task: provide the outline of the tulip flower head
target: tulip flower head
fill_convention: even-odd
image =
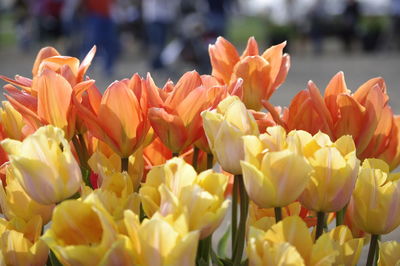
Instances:
[[[81,170],[72,153],[68,142],[64,137],[64,132],[60,129],[49,125],[38,129],[35,133],[25,138],[22,142],[9,139],[4,140],[0,143],[9,156],[13,174],[30,197],[39,203],[47,205],[57,203],[71,196],[77,192],[82,182]]]
[[[311,168],[308,162],[298,148],[301,145],[299,137],[300,135],[290,134],[286,137],[286,131],[280,126],[267,128],[267,133],[257,136],[243,136],[245,154],[245,158],[241,163],[246,190],[250,199],[254,201],[257,205],[263,208],[284,207],[295,201],[301,194],[308,184],[310,178]]]
[[[254,118],[237,96],[229,96],[218,104],[218,107],[214,110],[202,112],[203,122],[204,129],[208,140],[208,142],[214,156],[224,170],[232,174],[241,174],[242,170],[240,166],[240,160],[244,160],[244,147],[242,137],[246,135],[258,135],[259,133],[258,126]]]
[[[389,167],[384,161],[377,159],[365,159],[359,173],[358,179],[348,209],[349,213],[357,227],[366,232],[377,235],[390,233],[400,225],[400,173],[389,174]]]

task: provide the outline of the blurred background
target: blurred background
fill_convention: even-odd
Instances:
[[[286,82],[275,94],[271,100],[275,105],[288,105],[292,97],[311,79],[323,90],[331,77],[339,71],[344,71],[349,88],[353,91],[366,80],[376,76],[383,76],[386,80],[393,110],[400,113],[400,0],[203,0],[15,0],[0,0],[0,74],[12,77],[16,74],[31,77],[31,70],[36,54],[41,47],[49,45],[56,47],[60,53],[82,58],[95,43],[98,49],[95,61],[88,74],[97,81],[99,88],[103,90],[114,80],[129,77],[136,71],[143,75],[150,71],[160,87],[169,77],[175,82],[185,71],[195,69],[202,74],[211,72],[207,46],[215,41],[220,34],[230,41],[242,52],[249,36],[255,36],[261,51],[270,46],[288,40],[287,51],[292,57],[292,66]],[[0,86],[6,84],[0,80]]]

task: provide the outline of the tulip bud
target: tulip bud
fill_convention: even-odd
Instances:
[[[244,152],[242,136],[249,135],[258,135],[259,133],[257,124],[254,118],[237,96],[230,96],[220,102],[216,110],[202,112],[203,122],[204,129],[211,149],[221,166],[224,170],[233,174],[241,174],[240,160],[244,160]]]
[[[0,120],[5,132],[6,136],[9,138],[17,140],[21,140],[24,138],[23,131],[22,129],[25,124],[22,115],[7,101],[3,101],[2,104],[2,108],[0,108]]]
[[[358,179],[348,209],[349,213],[357,227],[366,232],[377,235],[384,234],[388,234],[400,225],[400,177],[399,173],[389,174],[389,167],[384,161],[377,159],[366,159],[363,163],[359,173]]]
[[[15,140],[7,139],[1,142],[2,147],[9,155],[13,174],[30,197],[39,203],[47,205],[59,202],[71,196],[78,191],[82,181],[81,171],[72,153],[68,142],[64,137],[64,132],[60,129],[50,125],[41,128],[21,142]]]
[[[313,169],[311,176],[311,180],[302,194],[299,199],[302,204],[308,209],[315,211],[326,212],[335,212],[341,210],[349,201],[356,182],[359,165],[359,161],[356,156],[355,144],[351,136],[343,136],[333,143],[326,134],[319,132],[307,143],[303,147],[303,152]]]
[[[41,217],[37,215],[33,217],[29,221],[25,222],[24,220],[18,218],[14,218],[9,221],[0,218],[0,265],[45,265],[48,257],[48,248],[44,242],[39,238],[43,226]]]
[[[245,153],[245,160],[241,162],[245,186],[250,199],[254,201],[257,205],[263,208],[284,207],[295,201],[300,195],[308,183],[311,170],[310,166],[301,153],[296,150],[296,145],[289,144],[291,136],[287,139],[285,130],[279,126],[269,128],[267,134],[263,134],[258,137],[254,136],[247,136],[243,137]],[[295,141],[300,142],[297,138]]]

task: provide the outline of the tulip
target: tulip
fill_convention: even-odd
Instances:
[[[96,206],[88,199],[83,201],[71,200],[65,201],[56,206],[54,210],[51,227],[43,234],[42,238],[49,247],[54,253],[59,261],[65,265],[96,265],[100,263],[111,246],[118,240],[117,229],[109,214],[103,209]]]
[[[309,175],[312,169],[301,153],[295,150],[296,144],[288,144],[288,142],[299,141],[296,137],[290,136],[286,137],[286,132],[281,126],[267,128],[267,134],[263,134],[258,137],[254,136],[243,136],[245,154],[245,158],[241,163],[244,181],[249,198],[254,201],[257,205],[263,208],[284,207],[295,201],[300,195],[308,184],[310,176]]]
[[[100,105],[90,110],[75,99],[74,102],[80,118],[85,121],[86,125],[91,133],[97,138],[104,142],[111,147],[114,152],[118,154],[121,158],[127,158],[137,150],[143,142],[149,129],[149,123],[147,117],[147,96],[144,89],[142,91],[142,80],[136,73],[131,80],[116,81],[109,86],[105,92],[101,100]]]
[[[80,65],[78,58],[61,56],[54,48],[46,47],[39,52],[32,70],[33,80],[19,76],[14,80],[0,76],[4,80],[23,89],[21,91],[14,86],[9,84],[4,87],[7,92],[6,97],[14,108],[22,115],[27,125],[24,129],[24,135],[32,133],[41,126],[51,124],[64,130],[67,139],[71,139],[75,133],[76,123],[76,112],[73,107],[71,98],[72,96],[80,98],[82,93],[93,85],[94,81],[90,80],[84,81],[83,78],[94,56],[95,48],[91,50]]]
[[[19,183],[17,179],[13,176],[13,172],[9,166],[6,171],[6,177],[7,185],[3,188],[0,182],[0,206],[2,210],[3,215],[9,220],[16,217],[20,218],[27,222],[35,216],[39,215],[42,219],[43,223],[46,224],[50,221],[54,205],[43,205],[35,201],[27,194]]]
[[[251,226],[248,234],[247,251],[250,265],[332,265],[339,254],[338,245],[326,234],[320,237],[314,245],[311,236],[305,223],[297,216],[290,216],[276,224],[266,231],[261,230]]]
[[[258,46],[254,37],[249,38],[246,49],[240,57],[238,53],[233,45],[222,37],[219,37],[214,45],[210,45],[209,52],[212,68],[212,75],[218,79],[222,84],[230,84],[239,78],[243,78],[243,90],[241,99],[248,109],[260,110],[262,106],[261,103],[262,100],[268,100],[276,89],[285,81],[290,65],[290,57],[286,54],[282,54],[286,44],[285,42],[268,48],[262,55],[259,55]]]
[[[21,140],[25,137],[23,133],[23,128],[25,124],[21,115],[21,114],[16,111],[9,102],[3,100],[2,104],[2,108],[0,108],[0,121],[5,133],[5,137],[11,138],[12,139]]]
[[[40,128],[33,134],[27,137],[22,142],[14,140],[8,139],[2,141],[1,145],[9,155],[13,174],[30,197],[39,203],[46,205],[57,203],[71,196],[77,192],[81,184],[82,180],[81,172],[78,164],[72,154],[69,144],[65,138],[62,130],[52,126],[46,126]]]
[[[336,257],[335,265],[357,265],[360,256],[363,248],[364,240],[363,238],[353,238],[352,234],[350,230],[347,226],[341,225],[331,230],[328,234],[331,239],[334,240],[337,245],[339,251],[339,255],[340,256]]]
[[[329,135],[332,140],[336,140],[345,135],[351,135],[355,142],[358,157],[362,160],[366,158],[380,158],[385,160],[390,166],[391,170],[395,169],[400,162],[400,149],[398,144],[400,139],[399,128],[399,117],[394,116],[390,106],[385,83],[382,78],[374,78],[364,83],[352,94],[347,88],[343,72],[340,72],[334,76],[326,87],[324,97],[316,86],[311,80],[308,84],[307,89],[300,92],[294,97],[287,111],[286,111],[281,118],[269,103],[264,105],[271,113],[276,122],[285,126],[288,131],[295,129],[301,129],[315,135],[319,130]]]
[[[125,211],[125,223],[130,238],[134,247],[134,253],[138,259],[137,265],[150,265],[154,266],[169,265],[195,265],[195,261],[199,235],[199,231],[188,231],[188,227],[187,222],[183,216],[180,216],[176,219],[166,218],[157,213],[149,219],[145,219],[140,225],[137,215],[129,211]]]
[[[197,174],[193,167],[180,158],[173,158],[164,165],[155,167],[148,173],[145,184],[144,182],[139,192],[142,199],[143,208],[146,214],[150,217],[158,212],[165,217],[172,214],[177,215],[182,212],[188,215],[188,225],[190,231],[200,230],[200,236],[202,240],[213,232],[220,224],[226,213],[229,201],[224,199],[224,194],[228,181],[227,176],[216,173],[210,170]]]
[[[354,188],[359,167],[359,161],[356,156],[356,152],[354,142],[351,136],[343,136],[333,143],[327,135],[323,133],[317,133],[312,139],[303,146],[303,152],[313,169],[311,176],[311,180],[298,200],[308,209],[318,212],[336,212],[344,208],[349,201]]]
[[[364,231],[374,235],[387,234],[397,228],[400,224],[400,176],[398,173],[390,174],[388,165],[384,161],[377,159],[368,159],[363,162],[355,188],[348,208],[349,213],[357,227]]]
[[[378,266],[387,266],[398,265],[400,261],[400,243],[397,241],[391,241],[387,242],[381,242],[379,245],[379,253]]]
[[[175,154],[179,154],[202,136],[202,123],[200,113],[206,109],[214,107],[226,94],[226,89],[208,80],[207,77],[201,77],[195,70],[184,74],[175,86],[170,80],[163,89],[157,88],[149,74],[145,85],[149,95],[149,102],[151,107],[149,110],[149,120],[155,132],[164,144]]]
[[[242,136],[249,135],[258,135],[259,133],[257,124],[254,118],[239,99],[237,96],[230,96],[220,102],[216,110],[202,112],[204,128],[209,144],[214,156],[225,171],[234,174],[241,174],[240,161],[244,159],[244,152]]]
[[[9,222],[0,217],[0,265],[45,265],[48,257],[48,248],[44,242],[39,238],[40,236],[43,224],[40,216],[33,216],[28,222],[18,218],[13,218]]]

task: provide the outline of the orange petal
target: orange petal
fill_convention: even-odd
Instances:
[[[382,153],[387,147],[387,143],[389,142],[389,138],[392,130],[393,118],[393,113],[390,107],[386,106],[382,111],[381,115],[379,119],[378,124],[374,133],[374,135],[366,148],[359,157],[363,159],[368,158],[373,158],[378,157],[378,155]]]
[[[23,89],[28,92],[31,92],[31,88],[32,82],[31,82],[28,87],[26,82],[19,80],[14,80],[5,76],[0,75],[0,79],[2,79],[7,82],[17,86]]]
[[[375,85],[371,89],[366,97],[365,103],[366,113],[363,123],[361,133],[357,144],[356,142],[357,150],[358,155],[362,154],[368,145],[372,138],[380,120],[383,107],[384,107],[385,96],[379,86]]]
[[[261,104],[261,100],[268,100],[274,91],[270,90],[272,84],[271,79],[270,72],[271,68],[269,63],[263,58],[259,56],[248,56],[237,64],[234,69],[234,73],[231,80],[236,81],[238,77],[243,79],[243,96],[242,100],[248,109],[260,110],[262,106]]]
[[[39,116],[36,114],[37,113],[28,107],[28,106],[8,95],[4,95],[7,99],[18,112],[23,116],[24,120],[29,126],[35,130],[44,125],[47,124],[46,122],[41,120]]]
[[[168,105],[171,108],[176,108],[186,97],[189,93],[198,87],[202,85],[201,78],[199,74],[195,71],[189,71],[191,72],[186,72],[179,80],[175,86],[174,90],[166,100],[164,105]]]
[[[280,70],[282,64],[283,50],[286,45],[286,42],[283,42],[280,44],[272,46],[265,51],[261,56],[270,63],[271,67],[271,74],[272,81],[276,79]]]
[[[91,64],[96,52],[96,46],[93,46],[81,63],[78,70],[77,81],[78,82],[82,81],[87,70]]]
[[[326,88],[325,91],[324,97],[325,103],[327,107],[331,114],[333,121],[333,123],[335,123],[339,117],[339,108],[337,103],[337,99],[338,95],[343,94],[348,94],[349,92],[346,85],[343,72],[340,71],[331,79]]]
[[[209,51],[210,59],[212,67],[212,75],[225,84],[228,84],[231,79],[232,72],[235,65],[239,60],[239,55],[235,47],[228,41],[222,37],[218,37],[215,44],[209,46]]]
[[[182,121],[177,115],[167,113],[165,109],[161,108],[153,108],[155,107],[149,109],[148,117],[152,126],[154,130],[157,135],[166,146],[173,152],[181,152],[185,143],[187,139],[187,133]]]
[[[326,106],[324,101],[321,95],[319,90],[316,86],[312,81],[309,81],[307,86],[310,93],[310,97],[312,100],[313,105],[316,111],[319,115],[322,123],[323,123],[324,132],[330,136],[332,138],[334,137],[332,132],[333,126],[332,118],[330,113]]]
[[[254,37],[255,36],[253,36],[248,39],[248,40],[246,48],[242,54],[240,58],[241,59],[245,58],[247,56],[252,56],[259,55],[258,45]]]
[[[82,82],[81,82],[77,84],[73,87],[73,92],[76,98],[77,96],[78,100],[83,96],[81,95],[95,84],[95,80],[87,80]]]
[[[69,110],[71,102],[72,89],[70,84],[60,75],[50,70],[45,69],[38,79],[37,89],[38,93],[38,110],[37,112],[38,116],[45,120],[49,123],[60,128],[65,130],[68,123],[67,118],[67,114]]]
[[[279,111],[282,109],[279,107],[274,107],[269,101],[263,100],[262,103],[263,105],[267,110],[271,116],[271,117],[275,123],[283,127],[287,130],[287,127],[286,123],[282,120],[279,114]],[[257,118],[255,116],[255,118],[257,122]],[[265,131],[261,131],[259,132],[263,132]],[[253,115],[254,117],[254,114]]]
[[[79,61],[77,58],[68,56],[53,56],[45,59],[43,61],[39,68],[39,75],[42,70],[42,66],[43,68],[45,65],[55,71],[59,70],[62,66],[67,65],[72,72],[75,78],[78,74],[79,66]]]
[[[147,75],[147,77],[144,83],[144,87],[147,93],[148,97],[148,105],[151,107],[160,107],[162,106],[164,101],[160,96],[160,90],[155,84],[149,72]]]
[[[335,125],[335,138],[337,139],[344,135],[352,135],[356,143],[362,130],[362,126],[365,110],[366,109],[362,106],[349,95],[342,94],[337,96],[337,107],[339,111],[339,117]]]
[[[55,48],[51,47],[45,47],[41,49],[37,55],[32,69],[32,73],[33,77],[37,75],[39,70],[39,67],[43,60],[49,57],[55,56],[59,56],[60,55],[58,51]]]
[[[387,103],[388,99],[388,97],[386,93],[386,87],[384,79],[380,77],[378,77],[369,80],[360,86],[357,90],[353,95],[353,98],[357,101],[362,105],[365,106],[368,95],[373,87],[377,85],[386,96],[384,99],[385,104]]]
[[[277,76],[276,76],[273,86],[272,84],[272,89],[275,90],[286,80],[287,75],[290,68],[290,57],[288,54],[284,54],[282,58],[281,66]]]

